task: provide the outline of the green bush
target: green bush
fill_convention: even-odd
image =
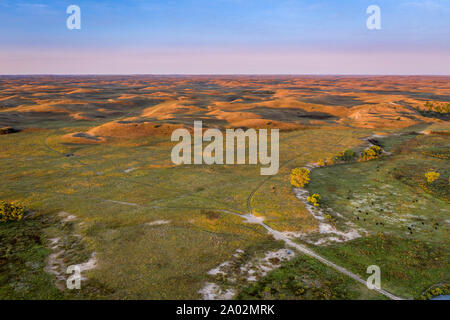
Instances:
[[[347,150],[339,152],[334,158],[334,162],[346,162],[354,160],[356,158],[356,154],[353,150],[347,149]]]
[[[4,201],[0,201],[0,222],[14,221],[18,221],[22,219],[25,211],[23,207],[21,206],[10,203]]]

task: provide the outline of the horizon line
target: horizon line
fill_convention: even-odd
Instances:
[[[449,77],[450,74],[349,74],[341,73],[343,74],[335,73],[337,74],[318,73],[314,74],[310,73],[300,74],[302,73],[197,73],[166,73],[168,74],[160,73],[88,73],[79,73],[81,74],[73,73],[60,74],[58,73],[31,73],[29,74],[0,74],[0,77],[29,76],[351,76],[359,77],[364,76],[401,76],[408,77],[406,76],[414,77],[412,76],[433,77]]]

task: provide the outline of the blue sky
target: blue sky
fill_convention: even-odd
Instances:
[[[47,73],[261,73],[394,74],[450,74],[450,0],[351,0],[345,1],[313,0],[184,0],[148,1],[138,0],[120,1],[38,0],[12,1],[0,0],[0,74]],[[381,8],[382,30],[367,30],[366,25],[366,8],[374,3]],[[81,30],[67,30],[66,25],[66,7],[76,3],[81,9]]]

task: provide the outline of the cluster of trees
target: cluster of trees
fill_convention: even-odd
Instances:
[[[450,202],[450,194],[449,190],[450,184],[450,177],[444,179],[439,172],[432,170],[424,173],[424,179],[419,182],[420,187],[426,192],[432,195],[445,201],[446,202]]]
[[[21,220],[23,217],[25,210],[22,206],[17,205],[3,201],[0,201],[0,222],[15,221]]]
[[[428,112],[446,113],[450,113],[450,103],[439,103],[434,104],[428,101],[424,105]]]
[[[302,188],[307,185],[310,181],[310,170],[305,168],[296,168],[291,171],[290,181],[291,179],[291,185],[298,188]],[[321,196],[318,194],[313,194],[312,196],[308,196],[307,198],[307,202],[310,203],[316,207],[320,205]]]
[[[350,149],[345,150],[340,152],[336,155],[328,159],[319,159],[317,163],[320,167],[326,166],[333,165],[337,163],[341,163],[350,162],[356,160],[357,156],[356,152]],[[381,147],[375,145],[370,147],[363,151],[358,161],[367,161],[379,158],[382,154],[383,151]]]
[[[355,160],[357,156],[356,152],[350,149],[346,149],[346,150],[340,152],[336,155],[330,158],[326,159],[319,159],[317,163],[319,166],[324,167],[322,166],[332,165],[336,163],[349,162]]]
[[[350,149],[345,150],[340,152],[336,155],[330,158],[326,159],[319,159],[317,163],[319,166],[323,166],[332,165],[336,163],[340,163],[349,162],[356,160],[357,156],[356,152]],[[290,182],[291,180],[291,185],[298,188],[302,188],[308,184],[310,180],[310,170],[303,168],[296,168],[291,171]],[[376,145],[373,145],[363,151],[358,161],[368,161],[379,158],[382,155],[383,151],[381,147]],[[313,194],[312,196],[307,197],[307,202],[311,203],[316,207],[320,206],[321,195],[317,194]]]
[[[320,206],[321,196],[318,194],[316,193],[311,196],[308,196],[307,198],[307,202],[310,203],[316,207],[318,207]]]
[[[423,300],[427,300],[432,298],[436,296],[442,295],[446,295],[450,294],[450,284],[444,284],[438,287],[429,289],[419,297],[419,298]]]
[[[316,163],[321,167],[338,163],[342,163],[349,162],[356,160],[358,156],[357,156],[356,152],[350,149],[345,150],[340,152],[336,155],[328,159],[321,159]],[[358,161],[362,162],[363,161],[367,161],[379,158],[382,154],[383,151],[381,147],[376,145],[373,145],[363,151]]]
[[[310,170],[309,170],[305,168],[296,168],[291,171],[290,181],[292,185],[297,188],[302,188],[308,184],[310,180]]]

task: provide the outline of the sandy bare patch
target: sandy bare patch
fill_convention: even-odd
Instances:
[[[246,220],[245,221],[245,222],[253,224],[259,224],[263,222],[264,221],[264,217],[256,216],[252,214],[247,214],[243,215],[239,215]]]
[[[150,222],[149,222],[144,225],[150,226],[154,226],[168,224],[171,222],[168,220],[158,220]]]
[[[257,256],[252,258],[247,262],[243,264],[240,259],[244,253],[242,249],[237,249],[233,256],[232,260],[224,262],[206,273],[212,278],[220,277],[222,279],[226,279],[229,284],[233,284],[227,287],[211,282],[205,283],[204,287],[199,291],[202,295],[204,299],[229,299],[233,298],[234,294],[238,287],[248,285],[249,283],[257,281],[266,275],[271,271],[281,266],[283,262],[290,260],[295,257],[295,253],[288,249],[281,249],[274,251],[268,251],[262,256]]]
[[[52,248],[52,252],[47,258],[47,262],[44,270],[48,273],[55,276],[57,280],[55,284],[59,290],[65,290],[65,281],[66,279],[64,275],[63,268],[64,264],[61,255],[65,252],[60,249],[59,245],[60,239],[58,236],[57,238],[53,238],[48,241],[50,241],[49,246],[51,250]]]
[[[129,202],[114,200],[105,199],[104,201],[118,204],[130,206],[139,206],[139,204]]]
[[[88,261],[78,264],[74,265],[80,268],[80,272],[88,271],[93,269],[97,267],[98,261],[95,252],[92,252],[91,256]],[[81,280],[87,280],[87,278],[83,276],[82,276]]]
[[[295,256],[294,252],[288,249],[280,249],[276,251],[270,251],[265,253],[264,257],[260,258],[255,258],[251,260],[251,261],[240,267],[241,273],[247,276],[247,280],[251,282],[256,281],[266,275],[271,271],[279,267],[283,262],[291,260]]]
[[[204,286],[199,292],[202,296],[203,300],[229,300],[233,298],[235,294],[235,292],[233,289],[229,289],[223,290],[216,284],[207,282]]]
[[[226,261],[222,263],[217,267],[207,272],[208,275],[211,275],[226,274],[226,269],[231,266],[232,262],[230,261]]]
[[[58,213],[58,216],[61,217],[63,222],[68,222],[76,220],[77,218],[76,216],[66,212],[63,211]]]
[[[70,275],[65,272],[69,266],[64,262],[67,248],[67,243],[64,243],[64,238],[56,237],[49,239],[49,248],[53,251],[47,258],[46,267],[43,269],[48,273],[54,275],[56,279],[55,285],[60,290],[66,290],[66,280]],[[95,252],[92,252],[88,261],[72,265],[80,268],[80,272],[91,270],[97,267],[98,261]],[[69,223],[78,220],[77,216],[61,210],[57,215],[63,223]],[[79,241],[83,241],[82,235],[77,234],[71,235],[77,237]],[[88,280],[85,276],[81,275],[81,280]],[[82,223],[78,223],[80,226]]]
[[[301,200],[306,208],[319,223],[318,233],[324,236],[320,240],[309,239],[311,235],[303,233],[296,233],[288,234],[284,233],[286,236],[300,238],[309,243],[317,245],[323,245],[332,242],[340,242],[349,241],[361,237],[361,233],[366,231],[359,229],[357,230],[355,225],[351,221],[346,221],[346,227],[350,230],[346,231],[342,231],[338,230],[327,221],[326,217],[331,214],[343,219],[345,218],[340,214],[330,208],[315,207],[306,201],[309,194],[307,190],[300,188],[293,188],[294,193],[299,200]]]

